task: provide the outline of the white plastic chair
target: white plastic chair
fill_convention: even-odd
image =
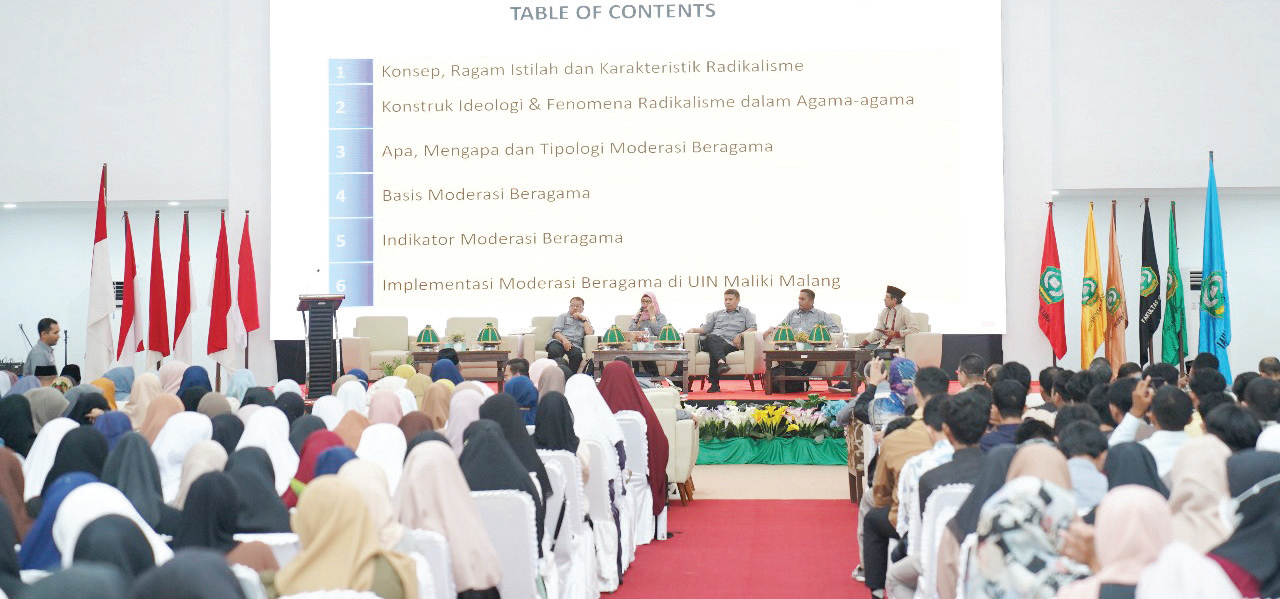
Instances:
[[[241,564],[229,564],[231,569],[241,588],[245,596],[245,599],[267,599],[267,593],[260,577],[256,571],[249,567]]]
[[[417,554],[423,557],[430,571],[432,588],[434,596],[440,598],[456,596],[457,592],[452,573],[451,557],[447,541],[444,536],[433,531],[422,529],[405,529],[402,544],[413,553]]]
[[[588,450],[588,468],[590,475],[583,488],[587,499],[587,512],[592,521],[592,532],[596,561],[595,573],[600,591],[611,592],[616,590],[619,585],[618,561],[619,553],[619,531],[614,519],[609,494],[609,476],[612,471],[608,464],[617,464],[616,454],[612,450],[595,441],[582,439]]]
[[[956,599],[965,599],[967,593],[968,567],[970,554],[975,548],[977,541],[977,533],[970,533],[961,544],[959,552]]]
[[[536,582],[538,555],[536,541],[535,507],[531,498],[526,493],[519,491],[503,490],[499,491],[473,491],[471,494],[492,543],[498,553],[501,564],[502,577],[498,587],[500,595],[505,599],[533,599],[538,596]]]
[[[937,596],[936,581],[936,559],[942,532],[946,523],[952,519],[973,488],[971,483],[957,483],[938,487],[930,495],[919,527],[911,528],[913,539],[909,547],[920,547],[919,552],[922,575],[917,586],[915,595],[916,599],[932,599]]]
[[[297,535],[293,533],[240,533],[234,535],[234,539],[241,542],[261,542],[269,546],[281,569],[292,560],[302,549]]]
[[[648,478],[648,451],[645,420],[638,412],[628,410],[616,413],[615,417],[623,432],[626,455],[626,464],[627,472],[624,477],[627,490],[627,498],[632,508],[634,538],[630,539],[629,555],[634,559],[634,547],[647,544],[654,539],[655,521],[652,509],[653,499]]]
[[[594,537],[587,529],[584,519],[584,489],[581,466],[576,454],[567,451],[538,450],[538,455],[547,466],[549,474],[552,466],[565,473],[564,495],[565,509],[558,538],[555,534],[555,524],[559,517],[548,513],[547,535],[549,539],[555,539],[553,557],[559,584],[559,596],[563,599],[595,598],[599,596],[599,583],[596,577],[597,569],[597,557]]]
[[[543,536],[539,541],[542,551],[542,555],[537,564],[538,572],[542,579],[546,597],[554,599],[561,598],[560,579],[556,571],[555,557],[551,549],[559,535],[557,535],[556,526],[565,504],[565,475],[562,467],[555,462],[543,464],[548,477],[550,491],[545,501]]]

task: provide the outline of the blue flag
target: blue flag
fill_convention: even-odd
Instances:
[[[1227,353],[1227,349],[1231,341],[1231,330],[1227,278],[1221,228],[1218,193],[1211,155],[1210,160],[1210,169],[1205,207],[1202,278],[1200,294],[1199,337],[1199,351],[1214,354],[1221,364],[1219,370],[1227,380],[1232,380]]]

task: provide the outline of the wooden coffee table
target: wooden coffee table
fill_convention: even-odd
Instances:
[[[595,349],[594,356],[596,367],[596,380],[603,371],[603,365],[620,357],[628,357],[633,363],[647,361],[674,361],[680,363],[680,369],[682,373],[680,387],[687,394],[690,389],[689,372],[689,352],[682,345],[673,348],[646,350],[620,349]],[[649,377],[653,380],[660,380],[668,377]]]
[[[829,349],[795,350],[764,350],[765,367],[764,380],[765,394],[772,394],[772,381],[777,380],[811,380],[812,376],[777,376],[772,374],[773,367],[783,362],[852,362],[853,366],[846,373],[851,393],[861,384],[861,373],[863,366],[871,360],[874,351],[868,349],[852,348],[833,348]]]
[[[481,377],[474,379],[483,382],[497,382],[499,392],[503,391],[504,381],[504,367],[510,353],[505,350],[465,350],[456,352],[460,363],[475,362],[496,362],[496,371],[494,377]],[[415,371],[422,371],[421,366],[430,366],[438,360],[439,351],[416,351],[410,354]]]

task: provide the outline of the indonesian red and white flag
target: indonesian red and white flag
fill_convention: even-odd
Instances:
[[[221,223],[216,252],[215,265],[210,305],[209,327],[207,341],[207,353],[215,362],[230,365],[233,356],[227,351],[230,347],[230,320],[233,297],[231,287],[231,277],[225,212],[221,217]]]
[[[121,365],[132,366],[137,353],[144,350],[140,334],[141,324],[138,317],[138,308],[139,300],[136,261],[130,222],[126,211],[123,216],[125,227],[125,257],[122,306],[119,339],[116,351],[116,359]]]
[[[86,337],[86,352],[82,372],[82,380],[93,380],[101,377],[112,364],[116,349],[113,339],[111,317],[114,311],[115,296],[111,273],[107,237],[106,201],[107,191],[107,167],[104,163],[102,170],[96,220],[89,288]]]
[[[242,349],[248,346],[248,333],[255,331],[260,327],[256,277],[249,226],[249,218],[246,210],[242,233],[240,239],[237,261],[237,286],[235,302],[232,311],[232,324],[234,328],[235,346]]]
[[[190,323],[192,311],[192,293],[190,273],[189,222],[188,216],[184,212],[175,302],[174,341],[172,351],[174,359],[191,365],[193,358],[191,328]]]
[[[157,211],[155,217],[151,263],[149,296],[147,349],[154,353],[148,356],[148,362],[168,356],[170,352],[170,343],[168,329],[167,305],[163,269],[163,263],[160,245],[160,232],[159,211]]]

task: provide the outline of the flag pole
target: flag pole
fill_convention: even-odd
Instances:
[[[1185,334],[1185,331],[1184,334],[1177,337],[1178,351],[1178,367],[1180,375],[1186,375],[1185,359],[1186,353],[1182,341],[1182,339]],[[1176,201],[1171,201],[1171,214],[1176,226]],[[1210,151],[1210,159],[1212,163],[1212,151]],[[1185,301],[1183,303],[1185,306]]]
[[[158,371],[161,366],[162,361],[162,357],[158,357],[156,364],[156,368]],[[157,222],[160,215],[160,211],[158,208],[155,212],[155,215]],[[167,313],[166,316],[167,319]],[[150,327],[150,322],[149,325]]]
[[[220,392],[221,388],[221,362],[215,362],[215,390]],[[221,216],[225,222],[225,209],[219,211]]]
[[[246,345],[244,349],[244,366],[247,370],[249,367],[249,333],[250,332],[246,331]],[[247,221],[249,215],[249,211],[247,208],[245,211],[245,217]]]

